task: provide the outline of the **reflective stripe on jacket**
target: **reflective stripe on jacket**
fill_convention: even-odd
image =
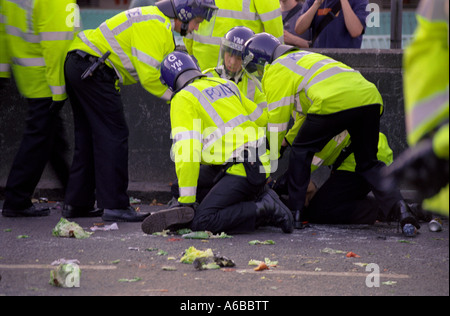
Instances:
[[[278,38],[283,44],[284,40],[284,32],[281,9],[279,0],[216,0],[215,2],[218,8],[217,16],[209,22],[204,21],[200,25],[198,31],[193,32],[191,36],[184,38],[184,43],[189,54],[194,56],[198,61],[201,69],[205,70],[216,66],[219,55],[221,41],[225,34],[231,29],[236,26],[244,26],[250,28],[256,33],[267,32]]]
[[[320,54],[306,51],[295,51],[282,56],[266,67],[262,81],[263,89],[267,99],[269,115],[268,132],[269,142],[278,141],[278,150],[287,131],[291,113],[295,111],[303,115],[312,114],[326,115],[335,113],[345,110],[373,104],[383,104],[382,98],[375,85],[367,80],[357,71],[342,63]]]
[[[200,164],[223,165],[240,157],[243,151],[247,149],[251,151],[260,148],[260,159],[264,166],[263,171],[268,176],[270,172],[270,161],[265,146],[265,138],[264,129],[248,118],[249,114],[243,104],[249,100],[242,96],[237,86],[232,82],[224,79],[204,77],[194,81],[174,96],[171,103],[171,119],[173,144],[172,149],[172,159],[175,163],[180,190],[179,203],[192,203],[196,201],[196,193]],[[241,176],[247,176],[242,163],[237,163],[230,167],[226,173]]]
[[[3,8],[7,37],[7,45],[11,59],[14,78],[21,94],[28,98],[38,98],[51,97],[56,101],[67,99],[63,67],[67,51],[74,37],[74,28],[75,24],[69,17],[73,8],[77,9],[73,0],[3,0]]]
[[[3,12],[3,0],[0,0],[0,78],[9,78],[10,76],[10,63],[9,52],[6,45],[6,36],[5,23],[6,18]]]
[[[78,49],[98,57],[110,50],[111,54],[107,63],[115,69],[121,83],[128,85],[140,82],[145,89],[154,95],[169,100],[172,92],[160,82],[160,65],[165,56],[175,49],[171,21],[155,6],[139,7],[122,12],[101,24],[97,29],[82,31],[69,49],[73,50]]]

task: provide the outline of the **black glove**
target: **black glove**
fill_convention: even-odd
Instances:
[[[449,167],[448,160],[437,157],[433,150],[433,144],[431,139],[426,139],[415,146],[407,150],[398,157],[391,166],[388,166],[386,174],[388,180],[403,184],[412,189],[416,190],[421,200],[434,196],[445,186],[449,183]]]
[[[57,113],[62,109],[64,105],[66,100],[62,100],[64,101],[53,101],[49,109],[50,113]]]
[[[282,144],[282,147],[281,145],[279,153],[280,155],[278,159],[281,160],[283,157],[285,152],[288,147],[291,147],[291,145],[286,139],[285,137],[283,143],[285,142],[288,144],[286,145]]]
[[[10,79],[8,78],[2,78],[4,77],[0,78],[0,90],[1,90],[9,86],[10,84]]]

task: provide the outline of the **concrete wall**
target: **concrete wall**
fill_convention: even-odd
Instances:
[[[129,144],[129,156],[130,194],[136,197],[141,197],[147,199],[167,199],[170,184],[175,178],[174,165],[169,155],[171,145],[169,112],[170,106],[147,92],[139,85],[122,87],[122,96],[130,131]],[[360,71],[368,80],[376,84],[382,94],[385,104],[385,112],[381,120],[381,131],[387,134],[390,144],[396,156],[406,148],[406,142],[403,103],[402,78],[402,50],[315,50],[345,63]],[[0,103],[0,199],[7,179],[10,166],[21,140],[27,108],[26,101],[18,93],[13,83],[1,92]],[[54,175],[51,170],[46,170],[38,186],[37,196],[50,196],[60,197],[61,193],[60,186],[54,179]],[[71,144],[73,140],[73,131],[72,114],[68,102],[63,110],[63,116],[67,126],[68,137]],[[282,159],[277,175],[286,168],[286,160]],[[72,155],[70,151],[68,158]]]

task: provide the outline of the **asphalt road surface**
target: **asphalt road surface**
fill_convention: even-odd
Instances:
[[[396,224],[379,223],[375,225],[315,225],[303,230],[297,230],[292,234],[283,234],[280,229],[267,227],[250,234],[235,235],[231,238],[198,240],[184,239],[177,235],[161,236],[146,235],[141,231],[140,223],[117,223],[118,230],[96,231],[87,239],[52,237],[52,230],[61,218],[60,204],[49,203],[52,208],[51,216],[29,219],[0,217],[0,296],[168,296],[191,297],[222,296],[228,298],[246,296],[262,298],[300,296],[449,296],[449,238],[448,221],[444,219],[443,232],[429,232],[427,223],[423,223],[418,235],[413,238],[406,238],[397,232]],[[192,246],[199,250],[211,249],[216,256],[224,256],[235,261],[236,267],[215,270],[197,271],[192,264],[183,264],[180,260],[185,250]],[[77,266],[81,271],[80,279],[69,288],[56,287],[49,284],[50,272],[57,267],[50,264],[61,258],[78,260]],[[277,261],[276,266],[263,271],[254,271],[255,266],[249,266],[250,260],[266,261],[266,257],[271,262]],[[94,226],[102,223],[101,218],[73,220],[87,231]],[[152,212],[160,210],[163,206],[139,205],[141,211]],[[248,243],[255,240],[263,241],[270,240],[275,244],[265,245],[253,245]],[[189,308],[181,303],[175,303],[174,310]],[[356,257],[347,257],[349,252],[355,253]]]

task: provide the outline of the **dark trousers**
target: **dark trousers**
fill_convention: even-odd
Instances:
[[[218,174],[221,168],[217,166],[213,166],[201,165],[197,192],[197,201],[200,203],[196,210],[194,218],[190,228],[195,231],[210,231],[216,234],[221,232],[232,233],[245,233],[254,231],[256,222],[256,205],[254,201],[263,189],[265,185],[256,186],[249,183],[246,177],[225,174],[219,181],[215,181]],[[172,192],[176,191],[177,183],[173,188]],[[178,198],[178,193],[173,195]]]
[[[65,65],[65,74],[67,90],[72,106],[75,130],[75,143],[74,156],[64,203],[77,207],[93,207],[96,200],[98,208],[115,209],[123,209],[129,207],[129,198],[127,194],[128,182],[128,139],[129,131],[125,118],[120,94],[115,85],[116,77],[114,71],[106,66],[96,70],[92,76],[82,81],[80,76],[93,63],[73,52],[68,54]]]
[[[386,165],[377,158],[379,136],[380,110],[380,105],[369,105],[328,115],[307,115],[306,119],[292,145],[289,161],[288,173],[289,205],[292,211],[304,209],[306,191],[310,180],[311,164],[314,154],[319,151],[336,135],[345,130],[350,134],[356,162],[356,171],[367,183],[373,193],[385,215],[387,216],[396,202],[403,199],[399,190],[386,190],[381,181],[381,171]]]
[[[66,137],[66,133],[62,119],[59,113],[50,113],[49,109],[52,103],[52,98],[40,98],[36,99],[27,99],[29,108],[23,137],[18,151],[13,162],[6,185],[4,209],[20,210],[28,208],[32,205],[31,198],[44,170],[47,163],[50,163],[63,187],[66,188],[69,171],[69,164],[66,157],[69,147]]]
[[[380,209],[376,200],[368,196],[370,189],[368,184],[363,177],[356,173],[347,171],[333,171],[329,178],[319,189],[310,202],[304,213],[304,219],[312,223],[327,224],[374,224],[376,220],[383,220]]]

